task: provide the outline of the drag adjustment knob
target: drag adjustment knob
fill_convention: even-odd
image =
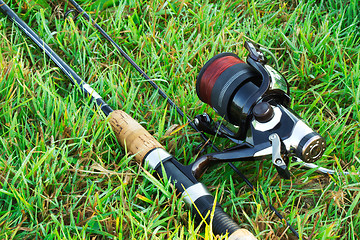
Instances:
[[[253,113],[257,121],[263,123],[270,121],[273,117],[274,115],[274,111],[272,107],[269,103],[265,102],[260,102],[262,103],[257,103],[253,109]]]

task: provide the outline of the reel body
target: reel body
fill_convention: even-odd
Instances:
[[[306,162],[314,162],[320,158],[324,152],[326,147],[325,140],[305,123],[302,119],[289,108],[290,98],[288,83],[280,73],[267,64],[261,51],[250,42],[246,42],[245,46],[249,52],[246,63],[233,53],[222,53],[209,60],[201,70],[196,83],[197,94],[202,101],[210,105],[217,113],[234,126],[235,130],[231,130],[222,123],[213,121],[206,113],[195,117],[195,123],[199,130],[222,137],[227,137],[239,145],[219,153],[208,154],[197,159],[194,163],[192,168],[195,176],[201,176],[208,166],[215,163],[222,162],[266,159],[272,155],[272,161],[282,177],[289,178],[290,174],[287,168],[290,157],[296,157]]]

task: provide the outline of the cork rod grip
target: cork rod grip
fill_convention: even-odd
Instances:
[[[252,233],[245,229],[240,229],[236,231],[229,236],[228,240],[257,240],[257,239]]]
[[[163,148],[163,146],[143,127],[135,120],[126,113],[120,110],[115,110],[117,111],[112,112],[110,116],[109,121],[116,136],[117,140],[121,145],[122,147],[126,147],[127,151],[131,154],[135,154],[135,158],[137,162],[141,163],[148,152],[155,148]]]

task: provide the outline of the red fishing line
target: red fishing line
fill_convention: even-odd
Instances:
[[[218,78],[224,71],[232,66],[233,66],[240,63],[244,63],[245,62],[236,57],[232,56],[225,56],[215,60],[208,66],[204,72],[200,81],[199,91],[200,97],[204,102],[210,105],[211,105],[211,93],[215,83]]]

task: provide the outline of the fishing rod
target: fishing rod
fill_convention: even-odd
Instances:
[[[12,22],[43,51],[61,70],[73,84],[79,87],[86,96],[90,96],[100,110],[108,117],[114,133],[118,142],[130,152],[135,153],[135,160],[140,163],[144,163],[156,171],[159,177],[167,176],[175,187],[178,192],[182,194],[184,201],[193,209],[192,213],[199,219],[209,224],[212,223],[213,233],[224,235],[228,234],[230,240],[251,240],[256,239],[254,235],[245,229],[241,229],[235,221],[223,211],[221,207],[203,184],[198,181],[189,167],[181,164],[170,154],[164,148],[150,133],[126,113],[120,110],[114,110],[109,106],[106,103],[96,91],[92,88],[44,42],[4,1],[0,0],[0,11]]]
[[[95,27],[106,40],[110,42],[129,63],[142,75],[159,94],[160,96],[164,98],[171,107],[175,108],[178,113],[182,118],[186,118],[188,123],[195,131],[199,133],[201,137],[204,141],[204,147],[212,146],[210,147],[217,152],[220,152],[220,149],[202,132],[210,131],[214,134],[218,135],[219,133],[209,129],[206,125],[201,122],[201,119],[206,119],[210,118],[206,115],[199,115],[192,121],[166,94],[145,72],[141,67],[137,65],[135,61],[111,38],[109,34],[98,25],[95,21],[91,19],[90,15],[74,0],[69,0],[69,1],[75,9],[71,9],[65,12],[64,19],[71,13],[76,13],[72,20],[75,20],[81,15]],[[294,233],[297,238],[299,238],[299,234],[295,229],[282,215],[270,202],[268,204],[270,209],[275,213],[277,217],[284,221],[289,229]],[[247,178],[233,163],[229,162],[228,164],[238,176],[240,176],[243,180],[253,191],[257,191],[256,187],[250,182]],[[257,194],[263,202],[266,202],[264,197],[262,193],[258,192]],[[199,131],[198,127],[203,130],[204,131]],[[301,159],[297,160],[302,163]]]
[[[207,62],[197,78],[196,89],[200,99],[211,106],[222,116],[231,123],[239,127],[238,133],[233,133],[221,123],[215,123],[208,114],[197,115],[192,122],[170,99],[161,88],[157,86],[143,70],[123,50],[84,10],[75,0],[68,0],[75,9],[70,9],[65,14],[66,18],[71,12],[75,12],[74,20],[81,16],[90,22],[106,40],[113,44],[119,52],[160,94],[181,116],[186,118],[190,126],[199,133],[203,140],[217,152],[220,151],[204,133],[228,138],[237,144],[239,148],[248,148],[240,151],[234,151],[221,155],[208,155],[199,159],[193,164],[196,177],[200,177],[209,166],[219,162],[245,160],[259,160],[271,155],[273,164],[283,178],[289,179],[290,173],[287,168],[291,156],[294,163],[300,164],[302,168],[313,169],[324,174],[334,174],[335,171],[317,166],[313,162],[321,157],[326,147],[325,140],[308,126],[289,109],[290,95],[289,87],[285,78],[273,68],[266,64],[266,59],[261,51],[265,49],[248,42],[245,46],[250,53],[246,64],[235,55],[228,53],[219,54]],[[242,178],[251,189],[257,190],[233,163],[228,163],[233,170]],[[280,213],[269,203],[270,208],[281,219],[285,221],[290,230],[298,237],[298,233]],[[245,139],[245,136],[250,130],[249,122],[253,118],[252,124],[255,128],[248,134],[252,137]],[[274,131],[275,125],[280,125],[281,131]],[[263,195],[258,191],[259,197],[265,202]],[[221,78],[221,74],[228,75]],[[266,143],[271,142],[271,147]],[[252,78],[258,78],[257,82]],[[241,90],[236,91],[240,86]],[[243,143],[244,139],[247,143]]]
[[[187,123],[197,132],[198,132],[204,141],[206,145],[204,146],[211,146],[216,152],[220,151],[218,147],[201,131],[197,127],[194,123],[200,123],[197,118],[195,121],[191,121],[189,117],[179,108],[155,82],[151,80],[151,79],[139,65],[116,43],[105,30],[102,29],[95,21],[91,19],[90,15],[74,0],[69,0],[69,1],[75,9],[71,9],[66,12],[63,18],[66,18],[71,13],[75,12],[74,21],[81,15],[94,26],[107,41],[108,41],[119,51],[120,55],[126,59],[150,84],[159,94],[160,96],[164,98],[171,107],[175,109],[180,116],[187,119]],[[282,215],[270,202],[269,204],[270,208],[280,219],[284,221],[290,230],[299,238],[298,232],[294,228]],[[255,187],[237,167],[232,163],[227,164],[233,169],[235,173],[239,175],[244,181],[252,190],[256,191]],[[260,199],[264,202],[266,202],[262,193],[258,192]],[[201,115],[197,117],[202,117]]]

